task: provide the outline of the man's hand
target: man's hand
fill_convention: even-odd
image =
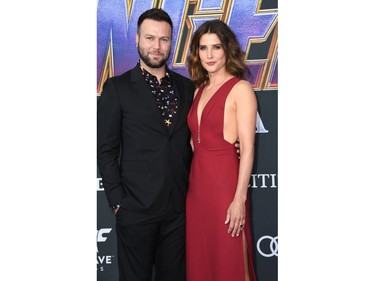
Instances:
[[[112,210],[114,213],[116,215],[120,207],[120,203],[117,204],[112,206]]]
[[[236,151],[238,155],[238,159],[240,159],[240,148],[239,139],[237,139],[235,143],[235,147],[238,149]]]

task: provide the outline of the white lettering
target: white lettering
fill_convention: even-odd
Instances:
[[[268,133],[268,130],[266,130],[260,117],[259,113],[257,111],[256,126],[256,133]]]
[[[97,256],[97,264],[111,264],[112,262],[112,256]]]
[[[97,242],[105,242],[107,239],[107,237],[104,237],[103,234],[109,234],[111,232],[112,228],[103,228],[99,230],[97,230]]]
[[[271,174],[272,181],[272,185],[269,187],[273,188],[276,188],[277,187],[275,183],[275,180],[276,174]]]
[[[102,182],[102,178],[97,178],[97,191],[104,191],[103,183]]]
[[[259,187],[263,189],[266,188],[277,188],[276,179],[276,175],[278,174],[252,174],[250,180],[250,182],[248,186],[250,188],[257,188]]]

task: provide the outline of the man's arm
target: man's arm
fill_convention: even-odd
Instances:
[[[112,80],[108,79],[104,85],[102,94],[97,103],[97,158],[99,171],[102,177],[102,181],[109,204],[111,207],[121,202],[123,195],[123,190],[121,186],[121,176],[118,159],[120,154],[121,136],[121,109],[117,90]]]

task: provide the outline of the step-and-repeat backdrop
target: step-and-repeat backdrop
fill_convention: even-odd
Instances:
[[[277,221],[277,128],[278,50],[278,17],[277,0],[137,0],[98,0],[97,7],[97,94],[99,99],[103,84],[107,78],[120,74],[134,67],[139,57],[135,44],[135,38],[138,17],[144,11],[153,7],[163,8],[171,17],[174,24],[172,50],[168,64],[169,68],[189,78],[186,65],[189,45],[193,33],[202,22],[213,19],[220,19],[227,23],[236,34],[242,47],[246,52],[246,62],[251,72],[249,80],[252,84],[258,98],[258,107],[255,162],[249,186],[252,207],[251,213],[255,262],[258,281],[277,281],[278,242]],[[99,172],[98,171],[97,188],[97,281],[118,281],[115,225],[115,218],[108,205]]]

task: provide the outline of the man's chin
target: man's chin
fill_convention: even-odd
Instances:
[[[151,67],[152,68],[159,68],[165,65],[166,61],[162,59],[160,60],[154,60],[145,62],[147,66]]]

